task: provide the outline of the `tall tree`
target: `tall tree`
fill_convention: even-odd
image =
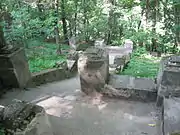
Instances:
[[[63,28],[63,30],[64,40],[66,44],[69,44],[68,37],[68,33],[67,26],[66,17],[65,4],[65,0],[61,0],[61,17]]]
[[[5,47],[6,44],[4,36],[3,27],[0,23],[0,50],[4,47]]]
[[[175,0],[177,1],[174,0],[173,2],[174,8],[173,6],[174,10],[174,14],[175,22],[175,27],[174,25],[175,29],[175,46],[178,47],[176,46],[180,45],[180,1]]]
[[[57,54],[61,54],[61,49],[60,40],[59,27],[58,28],[59,18],[58,14],[59,12],[59,0],[55,0],[55,7],[54,5],[55,13],[55,19],[56,17],[54,31],[55,31],[56,43],[58,45]]]

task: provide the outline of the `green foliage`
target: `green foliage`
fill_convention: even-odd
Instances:
[[[67,60],[66,59],[66,55],[58,55],[56,54],[57,46],[56,44],[45,43],[41,41],[37,40],[32,40],[28,41],[28,46],[30,46],[27,50],[26,48],[26,52],[28,59],[30,70],[32,72],[38,72],[47,69],[52,69],[56,62],[63,61]],[[67,45],[62,45],[64,50],[70,48],[66,46]]]
[[[180,3],[179,0],[158,1],[152,0],[149,1],[145,0],[113,0],[109,1],[95,0],[73,0],[63,1],[59,0],[57,5],[60,6],[55,9],[55,1],[45,0],[38,1],[16,0],[1,0],[0,5],[0,16],[6,12],[10,13],[12,16],[12,22],[10,26],[8,26],[9,19],[5,17],[0,18],[5,22],[5,36],[9,44],[25,46],[28,54],[28,58],[31,59],[31,71],[33,66],[45,68],[52,68],[51,60],[54,64],[53,58],[56,62],[57,59],[64,59],[64,56],[56,56],[56,51],[57,47],[51,46],[41,45],[37,46],[29,43],[29,39],[40,38],[52,38],[59,39],[55,41],[61,42],[73,36],[81,40],[76,42],[96,40],[98,38],[104,38],[107,44],[116,45],[122,45],[125,39],[131,39],[134,43],[134,47],[144,47],[148,51],[155,51],[159,53],[179,53],[178,45],[180,41],[179,36],[180,23],[178,17],[180,13],[179,7]],[[132,56],[135,63],[135,58],[142,60],[147,57],[141,57],[142,52],[138,52],[139,50]],[[86,48],[86,43],[81,46]],[[44,60],[45,59],[50,62],[45,63]],[[35,64],[36,61],[39,64]],[[33,72],[38,70],[33,70]],[[42,66],[44,62],[44,66]]]
[[[154,57],[150,55],[148,55],[146,49],[144,48],[137,48],[133,54],[131,59],[130,62],[125,70],[121,73],[119,74],[126,75],[131,75],[137,77],[144,77],[153,78],[157,76],[157,73],[158,71],[160,58]]]
[[[4,130],[4,129],[0,127],[0,135],[5,135]]]
[[[28,45],[26,40],[29,39],[40,37],[55,37],[54,32],[54,27],[56,18],[54,16],[54,11],[52,10],[45,12],[41,17],[37,9],[32,8],[27,5],[24,5],[20,8],[16,8],[10,12],[13,20],[13,22],[11,26],[11,30],[7,29],[7,31],[5,28],[5,37],[9,44],[14,44],[19,45],[20,43],[22,47],[24,44],[27,48],[28,46],[26,45]]]

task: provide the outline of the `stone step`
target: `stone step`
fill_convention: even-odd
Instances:
[[[133,100],[139,100],[147,102],[150,101],[156,101],[157,95],[156,85],[153,79],[145,78],[136,78],[131,76],[115,75],[111,75],[110,77],[109,86],[106,88],[105,89],[104,93],[109,95],[112,96],[128,99]],[[112,94],[111,92],[112,89]],[[107,94],[106,92],[107,90]]]

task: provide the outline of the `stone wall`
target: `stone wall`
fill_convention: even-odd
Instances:
[[[164,111],[163,120],[162,122],[164,126],[163,129],[164,135],[179,135],[180,133],[180,114],[179,116],[180,112],[180,98],[176,98],[172,97],[174,98],[168,98],[170,99],[165,98],[164,101],[164,106],[163,104]]]
[[[108,86],[107,84],[103,92],[103,94],[104,94],[110,97],[114,97],[123,99],[132,100],[137,100],[145,102],[149,102],[156,101],[157,95],[156,85],[153,79],[145,78],[138,78],[130,76],[120,75],[112,75],[111,74],[110,79]]]
[[[130,43],[129,39],[127,43],[127,40],[123,46],[107,46],[105,47],[107,51],[109,54],[109,69],[110,67],[109,71],[113,73],[117,71],[115,70],[118,70],[118,72],[123,70],[124,68],[130,60],[131,55],[133,50],[133,45],[132,40]]]
[[[32,82],[34,86],[38,86],[44,84],[56,81],[58,81],[68,78],[68,71],[67,71],[62,68],[55,68],[46,70],[36,73],[32,74]]]
[[[160,66],[158,75],[157,80],[158,97],[157,101],[157,105],[160,106],[162,105],[163,101],[163,97],[179,97],[180,95],[180,71],[180,56],[171,56],[164,59],[162,60]]]
[[[180,107],[179,109],[180,103],[180,56],[172,56],[162,59],[162,60],[160,64],[159,72],[157,78],[157,87],[158,93],[157,102],[157,106],[161,108],[162,111],[161,128],[162,133],[160,134],[167,135],[176,135],[180,134],[180,116],[179,118],[180,111]]]

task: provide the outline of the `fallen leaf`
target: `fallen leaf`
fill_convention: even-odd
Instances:
[[[155,124],[148,124],[149,126],[154,127],[157,125]]]

